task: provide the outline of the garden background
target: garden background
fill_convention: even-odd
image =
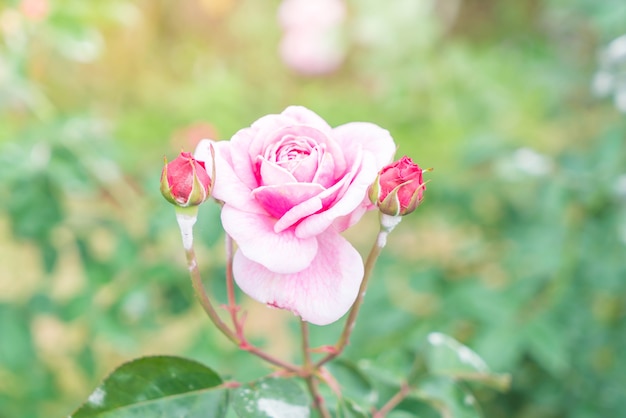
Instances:
[[[477,351],[495,371],[512,373],[512,388],[505,393],[475,388],[486,418],[619,417],[626,411],[626,117],[626,42],[609,44],[626,32],[626,7],[622,0],[347,0],[347,13],[334,35],[342,65],[324,75],[301,74],[282,60],[278,49],[283,35],[277,16],[280,1],[246,0],[48,0],[0,1],[0,418],[62,417],[71,414],[115,365],[146,354],[186,355],[244,382],[270,372],[259,360],[237,350],[211,326],[193,297],[173,210],[158,193],[163,155],[171,158],[203,137],[226,139],[261,116],[298,104],[312,109],[334,126],[356,120],[371,121],[389,130],[399,145],[398,156],[407,154],[424,167],[433,167],[423,205],[394,231],[378,265],[351,343],[344,357],[362,366],[395,364],[387,354],[390,347],[412,349],[431,331],[445,332]],[[249,336],[275,354],[287,356],[298,349],[294,316],[247,300]],[[211,291],[224,301],[224,248],[217,204],[204,204],[197,227],[199,261]],[[363,255],[375,236],[377,217],[373,212],[346,234]],[[342,322],[326,327],[313,327],[313,341],[321,345],[333,342]]]

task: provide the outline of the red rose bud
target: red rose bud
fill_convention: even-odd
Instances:
[[[165,159],[165,165],[162,172],[160,189],[165,199],[177,206],[181,207],[196,206],[202,203],[210,196],[212,184],[212,180],[206,170],[204,162],[194,159],[191,153],[181,152],[179,156],[169,163]]]
[[[368,195],[371,202],[378,207],[380,211],[384,214],[392,216],[403,216],[415,210],[422,200],[424,191],[426,187],[423,178],[423,170],[408,157],[404,156],[399,160],[383,168],[379,173],[374,183],[369,188]]]

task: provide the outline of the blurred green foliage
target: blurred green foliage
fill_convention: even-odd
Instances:
[[[402,367],[400,352],[413,350],[432,331],[446,332],[478,352],[494,370],[513,374],[512,389],[504,394],[478,387],[474,391],[487,417],[528,418],[620,416],[626,405],[626,262],[626,120],[609,101],[593,97],[591,83],[601,48],[626,31],[626,8],[621,0],[579,0],[517,1],[445,0],[349,1],[345,34],[350,53],[338,73],[319,78],[303,78],[282,65],[276,49],[281,33],[275,17],[279,1],[219,0],[86,2],[82,0],[51,0],[44,14],[26,6],[46,2],[16,1],[0,2],[0,417],[50,417],[70,414],[115,365],[145,353],[187,355],[241,381],[259,378],[269,371],[259,361],[233,349],[209,324],[192,298],[173,211],[157,192],[163,154],[170,156],[206,136],[226,139],[261,116],[297,103],[311,108],[334,125],[361,119],[389,128],[403,153],[425,166],[434,166],[424,204],[393,232],[379,265],[346,357],[361,365],[374,364]],[[292,315],[247,302],[250,337],[280,356],[296,351]],[[223,299],[223,251],[217,206],[204,205],[198,226],[200,262],[214,294]],[[374,237],[375,213],[347,234],[363,253]],[[338,335],[341,323],[313,330],[313,344],[329,344]],[[413,400],[399,406],[411,411]]]

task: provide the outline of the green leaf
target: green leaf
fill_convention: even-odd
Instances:
[[[368,376],[356,364],[344,359],[338,359],[328,364],[328,368],[332,376],[340,383],[342,395],[355,400],[360,404],[367,405],[374,405],[378,399],[378,394],[376,390],[373,386]]]
[[[562,331],[555,326],[544,319],[539,318],[531,322],[525,330],[525,336],[526,336],[530,352],[534,359],[553,375],[560,376],[566,372],[569,366],[567,362],[568,354],[564,343],[561,337]]]
[[[404,380],[406,380],[408,371],[412,369],[416,362],[416,357],[415,350],[393,347],[395,348],[386,350],[373,360],[365,359],[359,361],[357,365],[368,378],[368,380],[378,386],[382,383],[393,387],[396,391]]]
[[[478,381],[499,390],[507,390],[510,384],[510,376],[506,374],[497,374],[493,373],[479,355],[466,346],[460,343],[451,337],[440,333],[430,333],[427,338],[426,359],[426,365],[430,373],[434,375],[449,376],[456,379]]]
[[[292,380],[276,378],[266,378],[244,385],[233,392],[232,404],[238,418],[308,418],[310,415],[309,402],[309,398],[299,385]]]
[[[405,411],[397,410],[392,410],[387,416],[387,418],[414,418],[418,417],[419,418],[419,416],[417,416],[413,413]]]
[[[445,377],[431,377],[422,381],[418,388],[411,395],[427,403],[439,412],[442,418],[481,418],[482,414],[478,407],[477,401],[473,395],[450,379]]]
[[[222,383],[221,378],[211,369],[197,362],[184,358],[168,356],[155,356],[136,359],[122,365],[112,372],[94,392],[89,396],[87,401],[69,418],[130,418],[181,417],[190,418],[221,417],[225,415],[228,398],[228,390],[216,388]]]
[[[367,412],[353,401],[345,397],[340,399],[338,404],[336,418],[366,418],[369,416]]]

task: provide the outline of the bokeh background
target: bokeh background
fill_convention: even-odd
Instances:
[[[357,120],[370,121],[389,129],[403,153],[425,167],[433,167],[424,204],[395,230],[379,263],[347,356],[355,361],[385,364],[389,350],[415,347],[430,330],[448,333],[478,352],[495,371],[512,373],[512,387],[506,394],[479,388],[476,393],[487,418],[619,417],[626,408],[626,37],[626,6],[622,0],[346,0],[339,9],[301,13],[280,7],[280,1],[238,0],[1,0],[0,13],[0,418],[61,417],[73,412],[107,373],[120,363],[145,354],[181,354],[201,361],[236,380],[247,380],[270,372],[259,361],[235,350],[207,321],[193,298],[172,208],[159,196],[158,183],[164,154],[171,158],[204,137],[226,139],[261,116],[300,103],[335,125]],[[278,355],[288,356],[298,348],[294,316],[245,300],[250,338]],[[200,263],[209,288],[223,301],[224,249],[217,205],[204,204],[197,229]],[[346,235],[365,254],[375,236],[377,218],[373,212]],[[316,344],[330,344],[341,330],[339,324],[312,330]]]

